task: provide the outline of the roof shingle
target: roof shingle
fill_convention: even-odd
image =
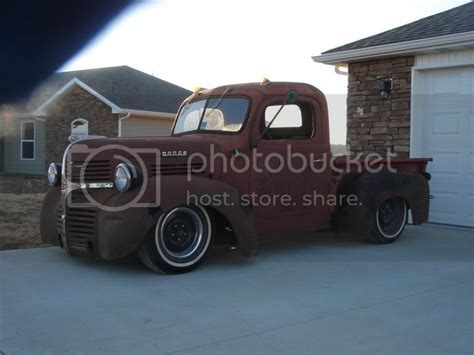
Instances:
[[[29,100],[21,105],[26,112],[32,112],[56,92],[73,79],[77,78],[92,88],[106,98],[121,108],[128,109],[173,113],[177,111],[182,101],[193,92],[135,69],[127,66],[111,67],[65,72],[60,72],[55,74],[37,89],[34,91]]]
[[[323,54],[338,52],[355,49],[365,48],[389,44],[409,41],[428,38],[467,32],[474,31],[474,2],[470,2],[457,7],[416,21],[366,38],[334,48],[322,53]]]

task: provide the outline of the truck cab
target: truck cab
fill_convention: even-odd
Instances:
[[[183,272],[192,270],[202,262],[213,243],[234,243],[244,255],[257,255],[259,235],[293,231],[317,231],[330,229],[358,233],[377,243],[391,243],[399,238],[407,221],[409,210],[414,224],[424,223],[428,218],[429,192],[426,165],[430,159],[388,159],[384,157],[333,157],[330,150],[328,113],[326,101],[322,92],[308,84],[264,81],[260,83],[229,85],[207,90],[197,90],[180,106],[171,137],[91,139],[75,142],[66,150],[62,163],[52,163],[48,175],[51,188],[45,200],[41,221],[42,238],[45,242],[61,246],[72,254],[89,254],[101,259],[115,259],[136,252],[151,270],[159,272]]]

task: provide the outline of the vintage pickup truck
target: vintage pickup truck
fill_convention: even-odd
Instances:
[[[379,158],[375,155],[357,158],[332,156],[330,150],[327,102],[321,91],[308,84],[264,81],[259,83],[230,85],[207,90],[197,90],[181,105],[170,137],[111,138],[82,139],[73,143],[66,149],[61,163],[51,163],[48,172],[50,189],[45,198],[41,216],[41,233],[43,242],[60,246],[72,255],[89,255],[106,260],[116,259],[137,252],[144,264],[154,271],[172,273],[189,271],[200,265],[213,244],[234,244],[245,256],[256,255],[259,235],[295,231],[312,231],[331,230],[361,235],[371,242],[385,244],[393,242],[399,238],[409,218],[414,225],[427,222],[429,207],[429,175],[425,170],[430,159]]]

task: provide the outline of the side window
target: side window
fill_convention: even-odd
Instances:
[[[21,160],[35,160],[35,122],[21,122]]]
[[[78,119],[73,120],[71,124],[71,135],[73,136],[82,135],[86,135],[86,137],[89,133],[88,125],[88,121],[87,120],[82,118],[78,118]]]
[[[273,122],[271,128],[291,128],[302,127],[302,115],[300,107],[294,104],[290,104],[285,106],[284,106],[276,118]],[[267,127],[275,115],[278,111],[282,105],[273,105],[269,106],[265,109],[265,126]]]
[[[288,104],[283,107],[267,131],[263,138],[264,139],[306,139],[311,137],[313,133],[313,122],[312,111],[309,106],[302,104]],[[262,130],[269,126],[270,123],[282,106],[279,104],[266,107],[262,126]]]

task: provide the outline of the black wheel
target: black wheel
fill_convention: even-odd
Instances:
[[[373,232],[369,240],[374,243],[383,244],[393,243],[395,241],[399,238],[403,231],[407,220],[407,206],[405,201],[400,198],[392,198],[381,203],[374,216],[374,225]]]
[[[143,263],[154,272],[171,273],[176,273],[187,272],[193,270],[202,262],[213,243],[214,235],[214,226],[210,215],[205,209],[199,206],[179,206],[163,213],[159,218],[154,233],[150,233],[144,240],[138,249],[138,254]]]

